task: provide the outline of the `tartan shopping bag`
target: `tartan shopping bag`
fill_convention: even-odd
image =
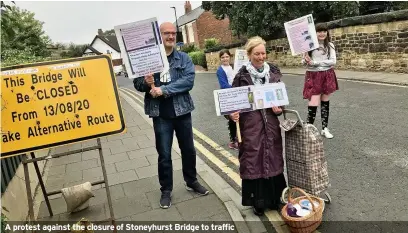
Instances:
[[[281,122],[281,127],[285,133],[285,152],[287,173],[288,185],[290,187],[298,187],[313,195],[318,195],[330,187],[327,164],[324,153],[323,139],[318,130],[314,125],[305,123],[301,124],[299,120],[286,119]]]

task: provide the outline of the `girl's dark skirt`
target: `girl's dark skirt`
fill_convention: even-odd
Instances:
[[[328,95],[333,93],[337,90],[339,90],[337,78],[333,68],[330,69],[325,71],[306,71],[304,87],[303,92],[303,98],[305,99],[309,99],[310,101],[311,96],[324,94]]]
[[[280,198],[283,191],[287,186],[286,183],[285,178],[283,173],[279,174],[279,175],[265,179],[266,178],[254,179],[255,180],[243,179],[242,182],[242,206],[252,206],[256,208],[277,210],[280,203]]]

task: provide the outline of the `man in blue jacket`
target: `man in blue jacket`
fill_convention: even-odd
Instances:
[[[192,120],[191,113],[194,109],[194,104],[189,92],[193,88],[195,76],[195,67],[188,55],[175,49],[176,37],[176,28],[172,23],[167,22],[160,25],[160,30],[170,68],[169,72],[160,78],[160,73],[134,79],[134,87],[141,92],[145,92],[145,113],[150,116],[153,120],[156,143],[156,148],[159,155],[158,160],[158,166],[159,180],[161,188],[160,208],[169,208],[171,205],[171,194],[173,187],[173,172],[171,155],[171,151],[173,140],[173,133],[175,132],[181,152],[182,162],[182,170],[187,190],[196,192],[201,195],[206,195],[210,192],[198,182],[196,177],[197,173],[196,168],[196,153],[193,140]]]

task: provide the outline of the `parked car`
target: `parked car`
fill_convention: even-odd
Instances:
[[[116,74],[117,75],[121,75],[123,72],[123,66],[121,65],[117,66],[115,66],[113,67],[115,75]]]

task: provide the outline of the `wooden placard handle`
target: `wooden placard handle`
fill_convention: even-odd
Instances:
[[[241,143],[242,141],[241,137],[240,128],[239,121],[236,122],[237,134],[238,142]]]

